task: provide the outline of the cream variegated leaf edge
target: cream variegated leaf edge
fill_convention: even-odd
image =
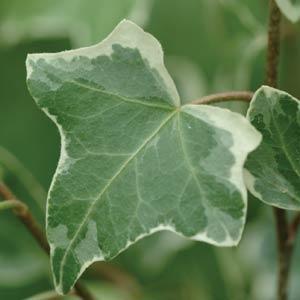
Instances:
[[[36,61],[40,58],[51,60],[63,57],[65,60],[70,61],[79,56],[84,56],[90,59],[96,58],[98,56],[103,55],[110,56],[112,53],[112,45],[116,42],[124,47],[134,48],[138,45],[138,49],[142,56],[147,58],[150,67],[157,70],[161,76],[168,90],[169,90],[174,103],[169,103],[180,107],[180,99],[177,90],[173,81],[165,67],[163,57],[163,51],[159,42],[150,34],[145,32],[139,27],[132,22],[127,20],[125,20],[120,23],[108,37],[100,43],[93,46],[80,48],[78,49],[55,53],[29,54],[28,59]],[[27,64],[27,79],[30,78],[32,70],[30,64]]]
[[[67,293],[86,268],[95,261],[110,259],[143,237],[161,230],[169,230],[194,240],[202,241],[219,246],[230,246],[237,245],[241,237],[246,217],[247,195],[243,179],[243,168],[247,155],[259,145],[262,137],[243,116],[217,107],[190,105],[181,106],[176,88],[164,65],[162,48],[157,40],[130,21],[123,20],[105,40],[94,46],[53,54],[30,54],[27,59],[27,77],[29,89],[37,103],[58,127],[61,137],[61,153],[57,169],[50,186],[47,207],[47,233],[51,251],[52,267],[56,289],[61,293]],[[135,115],[131,121],[139,125],[141,142],[130,148],[136,141],[126,142],[114,149],[116,153],[98,153],[100,149],[111,146],[110,128],[97,127],[96,134],[86,139],[93,124],[89,120],[94,117],[94,106],[102,112],[97,124],[105,122],[112,124],[101,115],[105,111],[113,110],[111,117],[119,116],[124,124],[129,115],[120,114],[117,107],[122,107]],[[131,205],[131,198],[126,198],[127,202],[123,202],[119,195],[127,192],[134,198],[133,192],[130,188],[133,173],[135,177],[135,191],[137,199],[145,201],[148,210],[136,211],[144,224],[134,221],[127,223],[126,209]],[[79,166],[81,160],[89,159],[97,154],[101,159],[89,161],[89,167],[103,170],[99,173],[82,175],[88,169]],[[128,72],[126,84],[120,83],[113,77],[108,79],[108,71],[118,77],[114,67],[117,60],[121,72]],[[88,176],[99,179],[100,193],[82,199],[97,190]],[[152,196],[147,189],[150,184],[160,192],[154,202],[149,202]],[[116,227],[123,231],[122,222],[130,224],[133,228],[122,235],[114,231]],[[97,95],[108,108],[97,107]],[[106,181],[101,177],[102,172],[113,172]],[[131,149],[127,154],[118,152],[120,147]],[[118,196],[111,191],[114,184],[119,188]],[[118,223],[107,219],[115,213]],[[99,145],[97,134],[106,136]],[[125,186],[122,180],[122,172],[128,172],[125,177]],[[80,103],[94,99],[89,105]],[[147,89],[148,80],[152,86],[152,90]],[[136,133],[134,123],[129,129]],[[145,165],[146,157],[150,157],[150,163]],[[108,160],[110,168],[102,167]],[[178,200],[178,206],[168,209]],[[146,85],[139,83],[147,78]],[[120,160],[118,169],[114,164]],[[83,192],[85,185],[91,187]],[[84,130],[80,130],[79,119]],[[117,210],[121,202],[123,209]],[[82,92],[82,100],[77,94]],[[132,82],[136,84],[136,88],[131,86]],[[82,138],[75,136],[79,132]],[[105,73],[101,68],[108,68]],[[162,172],[158,177],[155,172]],[[81,106],[79,112],[76,105]],[[72,106],[69,101],[75,101]],[[104,201],[98,201],[102,196]],[[160,186],[161,181],[166,185]],[[82,78],[88,74],[89,78]]]

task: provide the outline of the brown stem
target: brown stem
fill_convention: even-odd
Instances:
[[[78,281],[74,286],[74,289],[76,293],[81,299],[86,300],[94,300],[94,298],[88,290],[82,283]]]
[[[27,190],[32,198],[41,209],[43,213],[45,209],[46,198],[47,194],[43,187],[33,175],[14,155],[1,146],[0,147],[0,165],[2,164],[6,169],[14,175]]]
[[[228,92],[218,93],[202,97],[202,98],[195,100],[190,103],[194,104],[208,104],[220,102],[235,101],[239,101],[250,102],[253,96],[253,93],[249,91],[232,91]]]
[[[0,211],[10,209],[16,210],[20,213],[28,209],[26,205],[23,203],[17,200],[9,200],[7,201],[2,201],[0,204]]]
[[[115,266],[102,262],[97,262],[88,270],[87,275],[96,276],[104,279],[111,282],[115,285],[119,287],[123,290],[131,294],[132,299],[140,299],[141,294],[141,290],[139,285],[136,280]]]
[[[269,9],[268,35],[267,59],[266,72],[266,84],[273,87],[277,87],[278,75],[278,67],[280,52],[280,33],[281,13],[275,1],[276,0],[270,0]]]
[[[39,225],[35,220],[33,216],[25,204],[22,204],[22,210],[20,206],[12,210],[14,213],[24,225],[32,235],[43,250],[49,255],[50,249],[48,243],[44,234]],[[17,201],[22,203],[3,182],[0,182],[0,196],[3,197],[4,201]],[[82,284],[76,283],[74,288],[78,296],[85,300],[93,300],[93,296],[89,292]]]
[[[273,208],[276,225],[278,256],[278,262],[279,266],[278,271],[277,300],[288,300],[288,284],[293,248],[294,242],[291,242],[289,236],[289,227],[285,211],[278,208]],[[277,87],[278,81],[278,67],[280,52],[280,33],[281,13],[275,1],[276,0],[270,0],[269,9],[268,36],[267,58],[266,73],[266,84],[273,87]]]
[[[273,209],[276,225],[277,242],[278,254],[278,260],[279,266],[278,275],[277,298],[279,300],[288,300],[288,284],[291,261],[293,251],[294,241],[289,241],[289,233],[288,228],[289,228],[287,220],[285,211],[278,208]]]
[[[289,230],[288,234],[289,238],[288,239],[288,243],[293,245],[295,241],[298,229],[299,229],[300,221],[300,213],[297,213],[291,223],[289,227]]]
[[[27,208],[25,209],[15,209],[13,210],[15,214],[25,226],[29,231],[43,250],[44,250],[48,255],[50,250],[46,239],[38,223],[37,223],[32,215],[28,209],[27,206],[23,206]],[[0,194],[5,200],[3,201],[7,201],[16,200],[20,202],[7,186],[2,182],[0,182]]]

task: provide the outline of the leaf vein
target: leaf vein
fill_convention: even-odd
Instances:
[[[102,90],[98,88],[90,86],[86,84],[81,83],[75,80],[68,80],[70,81],[65,81],[71,83],[80,87],[93,91],[103,94],[111,96],[114,96],[120,99],[125,102],[137,104],[142,105],[149,107],[159,108],[168,110],[172,110],[173,108],[172,106],[168,105],[164,105],[154,104],[143,101],[137,99],[133,99],[116,94]],[[114,100],[116,99],[112,98],[110,98]]]
[[[126,167],[151,140],[151,139],[155,137],[158,133],[172,118],[177,112],[177,110],[174,111],[174,112],[169,115],[150,136],[141,144],[138,148],[124,163],[116,173],[108,182],[95,199],[91,205],[82,221],[70,242],[63,256],[61,261],[60,272],[61,275],[60,280],[60,285],[62,284],[63,280],[62,271],[67,257],[70,252],[70,250],[76,240],[78,236],[78,235],[86,222],[94,207],[111,185],[122,172]]]

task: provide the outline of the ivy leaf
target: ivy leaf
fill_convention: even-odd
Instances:
[[[282,12],[291,22],[295,23],[299,21],[300,17],[300,1],[298,0],[276,0],[276,2],[278,6]]]
[[[247,171],[245,171],[246,184],[251,193],[259,199],[268,204],[285,209],[300,210],[300,105],[300,101],[285,92],[267,86],[263,86],[255,93],[248,112],[248,120],[263,134],[263,140],[261,144],[249,157],[246,164]]]
[[[99,44],[91,47],[54,54],[39,54],[29,55],[27,61],[28,87],[37,103],[58,126],[62,140],[60,160],[48,195],[47,234],[51,249],[51,258],[56,288],[61,293],[67,293],[83,271],[94,261],[111,259],[142,237],[161,230],[169,230],[190,238],[221,246],[236,245],[240,239],[245,220],[246,206],[246,191],[242,177],[242,170],[247,154],[259,145],[260,135],[243,116],[216,107],[189,105],[181,106],[175,85],[164,66],[161,46],[156,39],[131,22],[123,20],[109,37]]]

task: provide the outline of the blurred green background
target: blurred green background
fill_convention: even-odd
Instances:
[[[207,94],[229,90],[256,90],[264,80],[268,0],[71,0],[0,0],[0,175],[19,197],[27,203],[40,223],[44,224],[46,194],[59,157],[59,135],[54,125],[35,105],[26,88],[25,59],[29,52],[53,52],[90,45],[101,40],[124,18],[132,20],[154,35],[164,47],[166,65],[176,83],[183,101],[188,102]],[[241,244],[236,248],[217,248],[201,243],[191,242],[167,232],[161,232],[140,241],[111,262],[113,266],[108,268],[115,275],[107,276],[107,265],[95,264],[82,278],[99,300],[129,300],[133,299],[158,300],[275,300],[276,264],[276,246],[271,209],[250,196],[247,226]],[[10,300],[47,298],[29,298],[33,295],[53,289],[48,260],[16,218],[9,211],[0,214],[0,299]],[[300,64],[300,27],[284,20],[282,28],[282,51],[280,67],[280,88],[300,98],[299,72]],[[297,282],[300,276],[300,249],[295,250],[291,284],[291,300],[300,299],[300,287]],[[247,110],[246,103],[225,103],[227,108],[243,113]],[[32,177],[36,178],[40,185]]]

